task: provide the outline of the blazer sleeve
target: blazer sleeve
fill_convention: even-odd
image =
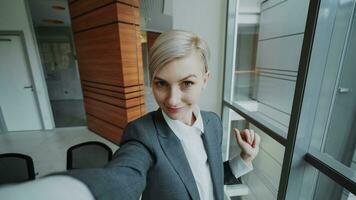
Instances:
[[[229,160],[223,162],[224,176],[224,184],[227,185],[237,184],[241,184],[241,180],[240,178],[236,178],[232,171],[231,166],[230,168]],[[222,146],[222,142],[223,132],[222,123],[220,117],[215,113],[213,113],[215,120],[217,121],[216,124],[218,124],[218,139],[220,147]]]
[[[93,195],[95,199],[138,199],[146,186],[146,175],[153,162],[153,157],[148,147],[146,135],[144,132],[131,123],[125,128],[122,143],[119,150],[117,150],[111,162],[107,166],[103,168],[80,170],[71,170],[65,174],[80,180],[87,186]]]

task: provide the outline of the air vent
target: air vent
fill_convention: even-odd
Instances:
[[[42,21],[49,24],[63,24],[65,23],[61,20],[51,19],[43,19]]]
[[[51,7],[55,10],[65,10],[65,7],[56,5],[55,5]]]

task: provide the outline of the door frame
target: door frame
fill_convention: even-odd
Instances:
[[[4,116],[3,117],[1,106],[0,107],[0,134],[5,132],[9,132],[7,131],[7,127],[5,123]]]
[[[33,73],[32,71],[28,53],[26,48],[26,44],[24,35],[23,31],[18,31],[14,30],[16,31],[0,31],[0,36],[19,36],[22,46],[22,51],[24,55],[26,64],[26,69],[33,88],[33,92],[36,105],[36,109],[38,113],[40,118],[41,130],[44,130],[44,125],[43,116],[40,109],[40,105],[38,97],[35,83],[33,77]],[[8,132],[6,126],[5,121],[3,121],[5,127],[1,127],[0,131],[1,130],[5,132]],[[2,117],[2,111],[0,114]],[[0,125],[1,126],[2,126],[1,122]],[[1,108],[0,110],[1,112]]]

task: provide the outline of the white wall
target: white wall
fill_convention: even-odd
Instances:
[[[29,57],[29,61],[33,79],[40,107],[40,111],[43,119],[44,129],[50,129],[54,128],[54,123],[50,105],[45,81],[43,75],[41,64],[34,32],[32,25],[31,18],[27,4],[27,0],[4,0],[0,2],[0,31],[22,31],[24,35],[25,42],[27,53]]]
[[[224,60],[225,25],[226,11],[226,0],[181,0],[177,1],[173,1],[173,29],[181,29],[191,31],[201,36],[205,40],[206,40],[210,48],[211,54],[209,65],[209,70],[211,74],[211,79],[201,98],[200,105],[202,110],[206,110],[213,111],[220,115],[221,110],[223,82]]]

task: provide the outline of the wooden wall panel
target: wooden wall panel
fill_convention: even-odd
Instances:
[[[125,3],[129,5],[131,5],[135,7],[139,7],[139,0],[117,0],[120,2]]]
[[[76,18],[72,20],[72,24],[73,30],[74,32],[78,32],[87,29],[115,22],[117,20],[116,13],[116,9],[117,9],[115,4],[110,4],[106,6],[89,13],[81,17]]]
[[[143,85],[139,85],[123,87],[112,85],[108,85],[100,84],[93,82],[86,81],[82,81],[82,84],[86,86],[96,88],[108,90],[121,93],[128,93],[135,92],[141,90],[143,90],[144,86]]]
[[[138,118],[145,113],[143,77],[142,53],[140,40],[139,13],[139,0],[78,0],[70,3],[70,9],[78,62],[84,98],[84,103],[88,121],[88,128],[102,136],[116,143],[120,143],[123,130],[128,122]]]
[[[85,92],[82,94],[86,97],[104,102],[118,107],[124,108],[128,108],[136,106],[140,106],[139,105],[144,103],[144,99],[143,96],[140,95],[140,96],[125,100],[126,99],[121,99],[119,98],[101,94],[86,90],[82,91]]]
[[[141,116],[141,106],[135,106],[128,108],[121,108],[107,103],[90,98],[85,98],[84,102],[85,108],[87,113],[100,119],[116,126],[123,128],[127,125],[128,122],[133,120],[136,119]]]
[[[121,22],[126,23],[139,25],[139,21],[140,19],[136,16],[139,11],[139,9],[131,6],[119,3],[113,3],[108,5],[107,5],[87,14],[81,17],[73,19],[72,23],[73,25],[73,31],[76,32],[82,31],[88,29],[95,27],[117,22]]]
[[[129,86],[133,85],[137,85],[139,82],[139,77],[138,64],[137,66],[138,60],[137,56],[136,33],[136,29],[135,25],[126,24],[122,23],[119,23],[119,27],[120,31],[119,35],[120,37],[120,45],[122,48],[121,53],[122,65],[124,81]]]
[[[117,10],[116,15],[117,13],[117,21],[122,22],[138,25],[140,24],[139,12],[139,8],[137,8],[123,4],[119,3],[116,3]]]
[[[144,95],[144,91],[142,90],[127,93],[123,93],[107,90],[102,90],[97,88],[89,87],[85,87],[85,85],[83,85],[83,90],[94,92],[100,94],[101,94],[118,98],[123,99],[129,99],[139,97]]]
[[[148,31],[147,34],[147,44],[149,49],[151,48],[157,38],[161,33],[157,32]]]
[[[126,126],[127,122],[126,109],[115,106],[93,99],[89,98],[85,98],[84,103],[86,112],[91,115],[96,117],[121,128],[123,128]]]
[[[138,75],[138,79],[139,83],[144,83],[144,72],[143,68],[142,53],[137,53],[137,61]],[[141,31],[139,27],[137,25],[136,27],[136,46],[137,52],[142,52],[141,39]]]
[[[117,85],[123,85],[123,81],[122,70],[119,66],[121,65],[120,54],[121,56],[120,46],[118,42],[118,28],[116,23],[111,25],[105,26],[98,29],[94,29],[87,31],[78,33],[74,35],[80,74],[81,76],[81,80],[86,80],[101,83]]]
[[[109,4],[114,3],[119,3],[123,4],[130,5],[133,7],[138,8],[139,6],[139,0],[116,0],[118,1],[112,0],[85,0],[87,1],[81,0],[70,0],[70,12],[71,18],[75,18],[88,12],[90,12],[94,10]]]
[[[88,128],[99,135],[107,139],[116,143],[117,143],[122,140],[121,139],[123,133],[123,129],[118,127],[118,126],[113,125],[87,114],[87,120]]]
[[[82,0],[78,0],[76,1],[70,2],[69,6],[70,10],[70,14],[72,19],[87,12],[89,12],[101,6],[103,6],[109,3],[113,2],[113,0],[86,0],[88,1]]]

